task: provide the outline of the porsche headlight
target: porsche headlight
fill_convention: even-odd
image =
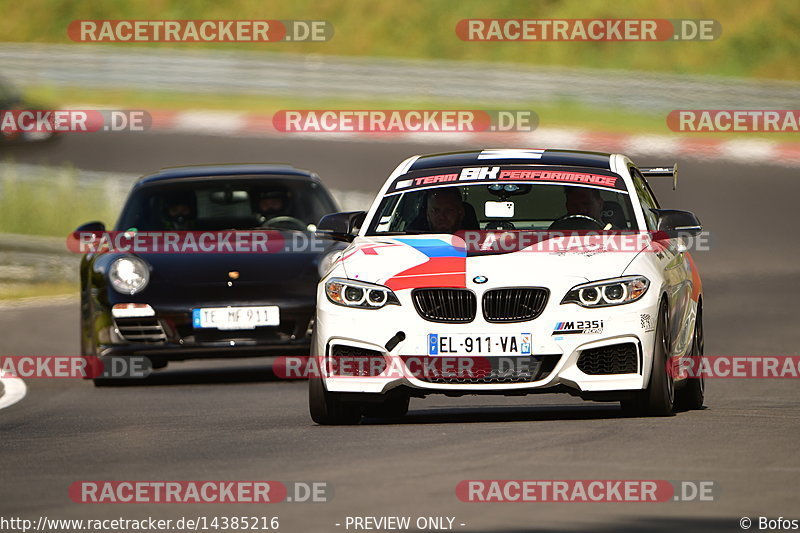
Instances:
[[[325,283],[326,295],[331,302],[338,305],[367,309],[378,309],[388,305],[400,305],[399,301],[394,293],[389,288],[379,285],[341,278],[333,278]]]
[[[148,285],[150,275],[148,265],[142,260],[136,257],[130,256],[117,258],[110,266],[108,272],[108,277],[113,288],[118,292],[124,294],[132,295],[144,289]]]
[[[627,276],[619,278],[583,284],[575,286],[566,294],[561,303],[574,303],[586,308],[597,307],[605,307],[630,303],[640,299],[646,292],[650,283],[648,279],[642,276]]]

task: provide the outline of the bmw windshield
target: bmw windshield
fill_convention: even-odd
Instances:
[[[397,179],[388,190],[369,226],[368,235],[434,233],[452,234],[460,231],[481,230],[579,230],[602,231],[636,230],[637,225],[628,193],[621,178],[611,172],[594,169],[548,169],[521,167],[477,167],[473,169],[436,169],[406,174]]]

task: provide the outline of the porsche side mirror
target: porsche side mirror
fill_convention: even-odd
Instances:
[[[93,221],[84,224],[78,227],[75,231],[78,232],[100,232],[105,231],[105,226],[103,222],[99,221]]]
[[[319,237],[327,237],[337,241],[350,242],[354,239],[357,232],[364,221],[367,213],[363,211],[357,211],[355,212],[343,212],[326,215],[320,221],[317,227],[316,234]]]
[[[105,226],[103,222],[97,221],[93,221],[81,225],[75,229],[73,233],[67,237],[67,245],[71,250],[83,253],[92,253],[96,250],[101,238],[101,234],[105,231]],[[83,248],[88,246],[88,250]]]

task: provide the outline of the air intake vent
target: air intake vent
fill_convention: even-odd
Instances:
[[[548,290],[543,288],[503,288],[488,290],[483,296],[483,316],[489,322],[499,323],[520,322],[534,319],[540,315],[544,309],[548,298]]]
[[[333,345],[329,355],[326,359],[326,366],[327,374],[333,376],[358,377],[374,377],[379,375],[386,370],[386,360],[381,352],[373,350],[358,347],[343,345]]]
[[[638,355],[636,343],[626,343],[590,349],[582,351],[577,364],[578,368],[586,374],[593,375],[602,375],[636,373],[638,372]]]
[[[159,321],[154,317],[145,317],[143,318],[116,318],[115,323],[120,335],[127,341],[141,343],[156,343],[166,341],[166,335]]]
[[[417,311],[424,319],[435,322],[456,323],[465,323],[470,322],[475,318],[477,305],[475,294],[471,291],[466,289],[446,288],[433,288],[429,289],[417,289],[413,291],[412,298]]]

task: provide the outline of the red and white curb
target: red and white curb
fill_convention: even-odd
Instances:
[[[778,142],[745,136],[754,134],[742,134],[735,139],[722,139],[675,134],[628,134],[553,128],[540,128],[532,132],[408,132],[404,133],[296,132],[285,132],[275,129],[271,114],[205,110],[170,111],[153,109],[149,113],[152,118],[151,131],[226,136],[253,136],[271,138],[347,141],[360,142],[401,142],[425,144],[434,143],[507,147],[546,147],[620,153],[631,155],[650,155],[732,161],[736,163],[764,163],[795,167],[800,166],[800,142]],[[71,105],[66,109],[90,109],[99,107],[88,105]]]

